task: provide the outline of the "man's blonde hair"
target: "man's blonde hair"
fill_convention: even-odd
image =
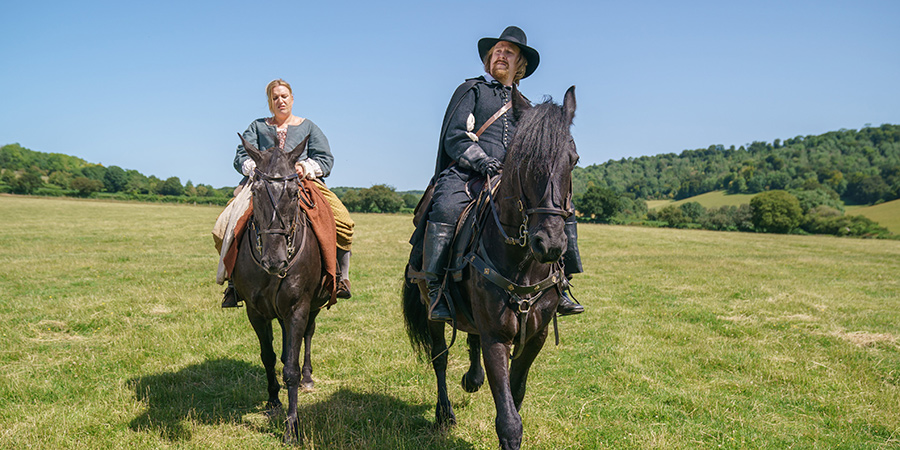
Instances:
[[[524,78],[527,66],[527,60],[519,47],[515,44],[507,42],[512,45],[516,46],[520,51],[513,79],[513,84],[518,85],[520,80]],[[483,60],[485,73],[491,74],[490,67],[491,58],[493,51],[500,42],[505,42],[507,41],[500,41],[491,48],[485,55]]]
[[[278,86],[283,86],[287,88],[292,96],[292,89],[289,83],[281,79],[275,79],[268,84],[266,88],[267,99],[268,107],[270,111],[274,116],[275,110],[272,99],[274,88]]]

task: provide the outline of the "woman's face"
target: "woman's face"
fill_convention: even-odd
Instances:
[[[276,115],[289,115],[292,113],[293,97],[287,87],[283,86],[277,86],[273,90],[271,100],[274,111]]]

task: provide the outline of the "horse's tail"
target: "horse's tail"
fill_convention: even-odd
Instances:
[[[402,291],[402,307],[408,335],[411,344],[414,349],[420,351],[420,356],[425,357],[431,353],[432,343],[428,320],[428,310],[421,298],[419,289],[416,284],[411,282],[407,273],[405,273]]]

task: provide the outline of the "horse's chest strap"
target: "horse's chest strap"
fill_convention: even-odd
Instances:
[[[513,282],[502,275],[488,262],[474,252],[470,252],[464,259],[470,264],[486,279],[509,293],[518,297],[539,293],[559,284],[562,278],[560,270],[553,270],[549,276],[538,283],[530,285],[520,285]]]

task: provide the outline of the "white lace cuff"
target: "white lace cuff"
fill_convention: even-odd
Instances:
[[[256,167],[256,163],[252,159],[248,159],[243,162],[242,167],[242,171],[243,175],[248,176],[251,174]]]
[[[321,167],[315,160],[309,159],[298,161],[297,164],[303,167],[303,171],[305,178],[310,179],[320,178],[323,174]]]

